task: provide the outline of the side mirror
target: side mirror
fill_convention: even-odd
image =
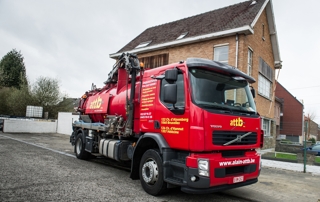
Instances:
[[[178,75],[178,70],[176,69],[169,69],[171,70],[166,70],[165,73],[165,80],[169,83],[175,83],[173,82],[177,81]]]
[[[165,84],[163,89],[164,91],[164,99],[163,101],[167,103],[174,104],[177,102],[177,84]]]
[[[255,97],[255,89],[251,86],[250,85],[250,90],[253,97],[254,99]]]

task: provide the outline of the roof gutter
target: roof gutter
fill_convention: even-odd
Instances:
[[[148,52],[166,48],[174,46],[188,44],[196,42],[203,41],[224,36],[235,35],[233,34],[237,33],[254,34],[253,28],[248,25],[245,26],[233,29],[217,32],[204,35],[177,40],[164,43],[136,49],[130,50],[128,52],[137,54],[140,53]],[[109,55],[110,58],[116,59],[123,53],[121,52],[119,53],[114,53]]]

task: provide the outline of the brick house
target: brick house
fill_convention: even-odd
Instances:
[[[306,139],[309,140],[310,138],[314,138],[317,142],[318,134],[318,129],[319,127],[317,123],[312,120],[313,119],[306,116],[304,116],[304,132],[306,136]]]
[[[283,113],[283,99],[276,97],[275,97],[274,114],[274,122],[276,126],[276,137],[280,137],[280,127],[282,127],[282,122],[280,120],[282,119]]]
[[[303,137],[303,116],[304,118],[303,111],[304,107],[302,103],[298,100],[285,88],[278,82],[276,84],[275,96],[283,101],[282,109],[283,113],[281,117],[280,118],[280,135],[284,138],[294,142],[298,142],[302,143]]]
[[[258,111],[262,117],[262,126],[265,131],[265,148],[274,147],[275,141],[274,106],[275,100],[273,93],[273,89],[275,84],[275,70],[281,68],[281,64],[272,4],[271,0],[257,0],[255,1],[247,1],[183,19],[157,26],[148,28],[122,48],[117,52],[109,55],[111,58],[116,59],[124,52],[136,53],[145,66],[151,68],[176,62],[192,57],[196,57],[219,61],[233,66],[255,78],[257,82],[252,85],[256,90],[257,94],[255,99]]]

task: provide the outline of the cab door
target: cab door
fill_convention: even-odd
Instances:
[[[170,147],[174,149],[189,149],[189,117],[188,108],[186,105],[186,81],[185,74],[179,70],[177,76],[177,80],[172,82],[168,81],[164,78],[158,81],[159,92],[158,93],[159,97],[156,101],[155,108],[155,128],[157,132],[163,135]],[[177,97],[177,102],[173,104],[164,101],[164,95],[166,90],[165,85],[175,84],[177,85],[177,89],[176,93]]]

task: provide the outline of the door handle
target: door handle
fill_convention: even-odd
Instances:
[[[160,129],[160,122],[156,120],[154,122],[154,128],[156,129]]]

